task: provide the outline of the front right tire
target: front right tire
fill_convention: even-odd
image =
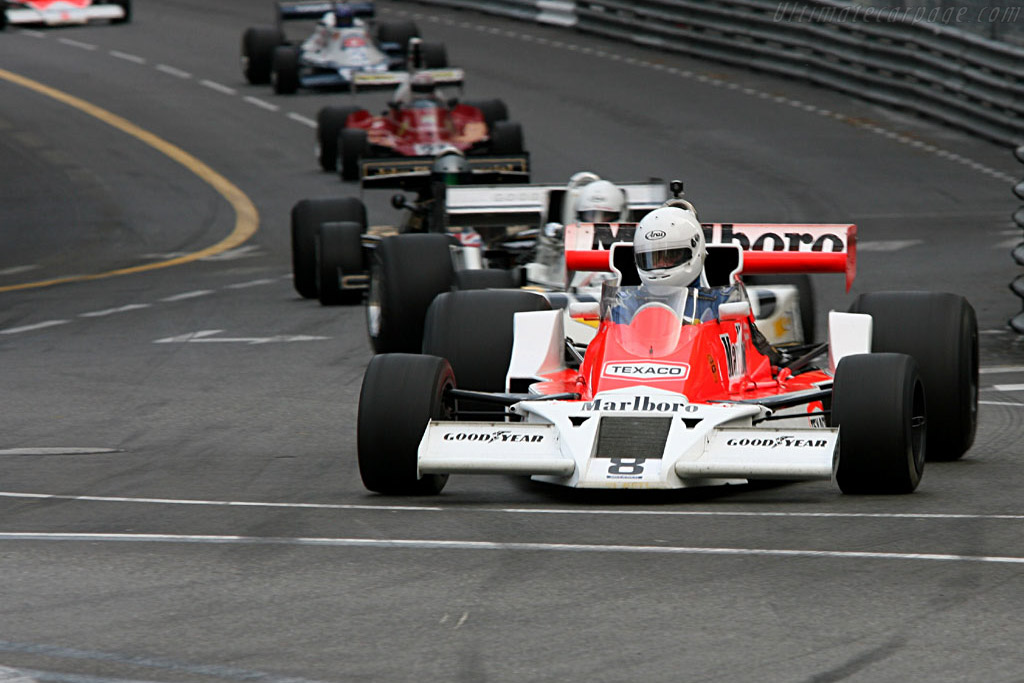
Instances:
[[[887,353],[850,355],[841,359],[835,371],[830,421],[832,427],[839,427],[839,459],[835,480],[844,494],[893,494],[910,493],[917,488],[924,470],[928,441],[926,425],[931,421],[926,409],[924,387],[914,358],[905,354]]]

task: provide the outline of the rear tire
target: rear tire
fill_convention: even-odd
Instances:
[[[442,43],[421,43],[421,51],[423,64],[423,68],[428,69],[443,69],[448,67],[448,59],[445,45]]]
[[[294,288],[304,298],[318,298],[317,277],[317,261],[316,238],[322,223],[348,221],[360,224],[365,232],[366,220],[366,206],[357,198],[346,197],[325,199],[305,199],[296,203],[291,210],[291,237],[293,276]]]
[[[464,104],[475,107],[480,110],[489,129],[493,127],[496,122],[508,120],[508,113],[506,104],[500,99],[490,99],[488,100],[473,100],[465,101]]]
[[[340,107],[328,106],[320,109],[317,116],[317,157],[322,170],[329,172],[338,172],[338,146],[340,133],[345,127],[346,121],[350,115],[361,110],[357,107]]]
[[[364,129],[345,128],[340,131],[338,138],[338,147],[340,174],[342,181],[355,181],[360,179],[360,160],[368,151],[367,133]]]
[[[490,130],[490,150],[492,154],[500,155],[503,154],[521,154],[524,150],[524,146],[522,130],[520,124],[506,121],[498,121]]]
[[[295,46],[279,46],[274,49],[272,60],[271,79],[275,94],[282,95],[294,94],[299,88],[299,51]]]
[[[453,405],[446,397],[447,389],[455,387],[454,375],[447,361],[438,357],[404,354],[384,354],[372,357],[364,376],[360,395],[357,423],[357,446],[360,475],[364,485],[368,490],[387,495],[433,495],[441,492],[449,475],[427,475],[418,478],[418,447],[430,419],[452,419]]]
[[[403,20],[399,21],[379,22],[377,31],[378,43],[395,43],[403,56],[407,54],[409,40],[420,35],[417,25],[412,20]]]
[[[283,33],[275,27],[254,27],[246,29],[242,38],[242,61],[243,73],[249,84],[256,85],[270,84],[274,49],[286,42]]]
[[[550,303],[542,295],[529,291],[508,289],[504,290],[481,290],[446,292],[436,297],[427,312],[422,349],[424,354],[446,358],[451,365],[462,389],[490,392],[504,392],[507,372],[511,358],[514,335],[514,316],[516,312],[550,310]]]
[[[121,24],[130,23],[132,16],[132,11],[131,0],[114,0],[113,4],[121,7],[123,11],[124,15],[122,18],[111,20],[111,24]]]
[[[840,428],[840,450],[836,481],[843,493],[858,494],[889,494],[910,493],[916,489],[923,473],[927,446],[930,442],[927,425],[924,388],[914,358],[904,354],[886,353],[851,355],[842,359],[836,369],[832,400],[831,425]]]
[[[515,289],[520,287],[519,271],[499,268],[485,268],[481,269],[461,270],[456,273],[456,285],[458,290],[503,289]]]
[[[370,273],[370,282],[366,312],[369,337],[376,353],[420,353],[423,342],[424,323],[429,306],[437,295],[451,290],[456,278],[450,248],[453,240],[447,235],[433,233],[408,233],[384,238],[374,250]]]
[[[355,222],[327,222],[320,225],[317,237],[317,275],[319,300],[322,305],[355,304],[360,302],[363,296],[363,289],[346,289],[341,286],[342,277],[364,274],[365,270],[362,243],[363,226]]]
[[[859,295],[850,311],[870,314],[873,318],[872,351],[909,354],[916,359],[927,397],[929,414],[928,428],[929,458],[935,462],[959,459],[973,444],[977,428],[978,378],[979,367],[977,322],[974,308],[960,295],[936,292],[880,292]]]

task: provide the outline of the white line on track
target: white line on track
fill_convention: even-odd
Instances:
[[[194,291],[186,292],[170,296],[160,299],[161,302],[176,302],[205,296],[214,293],[214,290],[196,290]]]
[[[188,79],[192,77],[192,74],[188,72],[169,65],[159,64],[154,68],[158,71],[182,79]]]
[[[115,50],[112,50],[108,53],[113,57],[136,64],[143,65],[147,63],[146,59],[140,56]]]
[[[245,282],[237,283],[225,286],[225,289],[231,289],[233,290],[242,289],[269,284],[272,284],[278,280],[267,278],[263,278]]]
[[[279,111],[280,107],[276,105],[259,98],[251,96],[246,96],[242,98],[246,102],[265,110],[273,112]]]
[[[1017,392],[1024,391],[1024,384],[1006,384],[1002,385],[994,385],[992,388],[995,390],[1005,392]]]
[[[301,124],[311,128],[315,129],[319,126],[316,121],[300,114],[293,112],[289,112],[287,115],[288,118]]]
[[[1024,366],[991,366],[980,368],[979,373],[982,374],[998,374],[1009,373],[1024,372]]]
[[[24,326],[0,330],[0,334],[15,334],[25,332],[34,331],[47,328],[66,324],[72,321],[68,320],[52,320]]]
[[[149,308],[153,305],[148,303],[146,304],[131,304],[119,307],[108,309],[84,313],[79,314],[79,317],[85,317],[90,318],[103,317],[119,313]]]
[[[35,265],[24,265],[22,266],[15,266],[3,269],[0,269],[0,276],[14,275],[37,269],[41,266]]]
[[[85,50],[91,51],[98,50],[98,45],[86,43],[66,38],[58,38],[58,42],[65,45]]]
[[[379,539],[365,538],[261,537],[230,535],[197,535],[7,532],[0,534],[0,541],[115,542],[269,545],[374,548],[385,549],[456,550],[493,550],[504,551],[653,554],[786,557],[825,559],[859,559],[1024,564],[1024,557],[1004,556],[981,556],[935,553],[908,553],[791,549],[637,545],[469,541],[430,539]]]
[[[200,84],[205,87],[226,95],[234,95],[238,93],[234,88],[212,81],[205,79],[199,81]]]
[[[317,510],[341,510],[425,512],[467,512],[473,514],[493,513],[506,514],[664,517],[738,517],[771,518],[911,519],[926,520],[993,520],[1024,521],[1024,514],[897,513],[868,513],[767,511],[679,510],[596,509],[592,508],[511,508],[469,507],[447,508],[439,506],[303,503],[244,501],[218,501],[214,500],[65,495],[16,492],[0,492],[0,498],[47,500],[220,507],[304,509]]]

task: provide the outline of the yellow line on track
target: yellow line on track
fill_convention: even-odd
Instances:
[[[230,203],[237,215],[233,231],[221,241],[209,247],[171,259],[98,273],[63,277],[0,287],[1,292],[43,287],[74,282],[93,280],[148,271],[185,264],[235,248],[247,241],[257,231],[259,224],[258,211],[249,198],[237,187],[207,165],[181,149],[119,116],[79,98],[6,70],[0,68],[0,78],[7,81],[63,103],[104,122],[153,148],[182,165],[210,185]]]

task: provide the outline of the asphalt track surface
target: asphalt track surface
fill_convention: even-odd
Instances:
[[[436,499],[395,499],[368,494],[358,481],[353,424],[361,375],[370,355],[360,308],[326,308],[297,298],[290,281],[287,211],[298,199],[358,191],[315,168],[312,123],[319,106],[348,96],[305,94],[285,98],[243,82],[237,59],[242,29],[271,20],[264,2],[173,0],[138,4],[133,24],[43,31],[10,29],[0,36],[0,387],[0,681],[692,681],[1021,681],[1024,596],[1024,510],[1019,463],[1024,405],[1024,345],[1004,324],[1021,306],[1006,287],[1017,272],[1008,252],[1021,236],[1008,218],[1017,205],[1009,190],[1022,174],[1010,151],[932,124],[804,85],[549,28],[397,2],[381,3],[383,18],[415,16],[428,38],[446,41],[451,61],[467,68],[466,96],[501,96],[524,129],[538,182],[560,182],[586,168],[612,179],[682,178],[706,221],[857,222],[861,239],[858,281],[847,295],[838,276],[816,276],[821,310],[845,307],[857,291],[944,288],[970,297],[982,329],[982,401],[977,444],[960,462],[929,464],[919,491],[903,497],[847,497],[825,482],[660,494],[588,496],[503,477],[455,477]],[[374,223],[390,220],[386,194],[366,197]],[[387,94],[361,94],[359,99],[379,108]]]

